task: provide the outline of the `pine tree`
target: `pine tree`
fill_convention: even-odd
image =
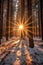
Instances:
[[[28,4],[28,19],[32,14],[32,0],[27,0]],[[29,37],[29,47],[33,48],[34,46],[33,40],[33,36],[32,31],[33,33],[32,28],[30,28],[31,33],[28,34],[32,37]],[[32,17],[29,22],[32,23]],[[32,24],[30,24],[30,27],[32,27]]]
[[[43,39],[43,0],[40,0],[40,4],[41,12],[41,24],[42,36],[42,41]]]
[[[1,43],[2,36],[3,26],[3,0],[0,0],[0,45]]]

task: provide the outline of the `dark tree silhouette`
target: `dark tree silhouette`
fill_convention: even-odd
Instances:
[[[39,0],[38,7],[38,18],[39,30],[39,37],[41,37],[41,23],[40,25],[41,21],[41,17],[40,6],[40,0]]]
[[[41,24],[42,36],[42,41],[43,39],[43,0],[40,0],[40,4],[41,12]]]
[[[9,34],[9,5],[10,1],[9,3],[10,0],[8,0],[7,3],[7,15],[6,26],[6,40],[8,40]]]
[[[25,0],[21,0],[21,23],[24,15],[25,9]],[[24,40],[25,33],[23,37],[23,33],[21,31],[21,39],[22,37]],[[24,23],[25,21],[25,16],[24,18]]]
[[[3,0],[0,0],[0,45],[1,43],[2,36],[3,24]]]
[[[28,4],[28,19],[32,14],[32,0],[27,0]],[[29,37],[29,47],[33,48],[34,47],[33,38],[33,34],[31,33],[28,34],[32,37]],[[32,23],[32,17],[29,22]],[[31,27],[30,29],[30,31],[33,32],[32,29]],[[30,24],[30,28],[31,26],[32,28],[32,24]]]
[[[13,35],[13,24],[12,26],[13,20],[13,14],[14,16],[13,12],[14,14],[13,7],[13,0],[10,0],[10,37],[14,36]]]

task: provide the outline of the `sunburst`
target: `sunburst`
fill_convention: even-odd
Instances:
[[[31,15],[26,21],[24,20],[25,17],[23,16],[22,21],[21,20],[19,16],[18,21],[15,26],[18,32],[19,31],[20,33],[19,34],[21,35],[21,32],[22,32],[22,36],[26,35],[25,36],[28,36],[31,37],[31,35],[28,34],[31,33],[33,34],[33,32],[30,29],[34,27],[31,27],[30,24],[33,24],[33,22],[29,22],[32,17]],[[29,22],[29,23],[28,22]]]
[[[33,22],[29,22],[32,17],[32,14],[25,22],[25,17],[24,15],[21,22],[21,18],[19,17],[18,16],[18,21],[16,23],[12,23],[11,21],[11,23],[13,26],[13,31],[10,32],[14,32],[16,29],[18,35],[18,30],[21,37],[21,33],[22,31],[22,36],[26,36],[30,37],[32,36],[28,33],[34,34],[33,35],[35,34],[29,29],[33,29],[34,28],[29,25],[35,23]]]

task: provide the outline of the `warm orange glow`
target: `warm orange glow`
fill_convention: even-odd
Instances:
[[[19,27],[20,30],[23,30],[23,26],[22,23]]]
[[[21,56],[21,50],[18,50],[16,53],[17,56]]]
[[[25,20],[25,14],[22,18],[22,21],[21,18],[22,17],[18,16],[18,19],[16,23],[14,24],[13,22],[14,28],[13,26],[13,31],[11,32],[16,32],[17,35],[21,36],[21,32],[22,32],[22,35],[25,36],[30,37],[31,39],[31,35],[28,33],[32,33],[34,36],[34,32],[33,32],[29,29],[34,29],[34,27],[31,27],[30,24],[36,23],[34,22],[30,22],[30,20],[32,17],[32,15],[28,18]]]
[[[21,37],[21,31],[23,36],[25,36],[23,35],[31,37],[29,34],[29,33],[33,33],[32,34],[34,33],[30,31],[32,30],[28,30],[33,27],[29,26],[29,25],[33,23],[28,23],[32,16],[31,16],[26,20],[24,22],[24,15],[21,22],[21,20],[19,16],[18,21],[15,26],[16,28],[19,33],[16,34],[20,34]]]

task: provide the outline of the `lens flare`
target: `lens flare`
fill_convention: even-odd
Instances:
[[[28,17],[26,21],[25,18],[25,16],[22,17],[22,21],[19,15],[18,17],[18,21],[17,19],[16,23],[12,23],[13,25],[13,31],[11,32],[15,32],[16,30],[17,34],[20,34],[21,36],[21,31],[23,36],[25,35],[26,36],[32,37],[31,36],[29,33],[32,33],[34,36],[34,33],[29,29],[34,29],[34,27],[29,26],[34,23],[36,22],[30,22],[31,17],[32,19],[32,14],[29,18]]]
[[[19,25],[19,29],[22,30],[23,30],[23,25],[21,25],[23,24]]]

